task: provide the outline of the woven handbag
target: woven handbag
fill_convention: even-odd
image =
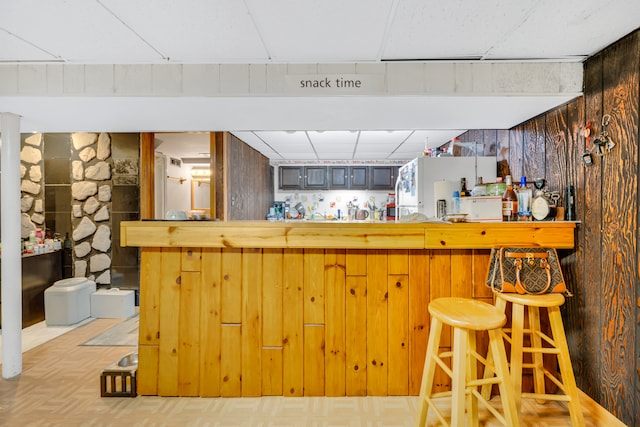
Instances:
[[[554,248],[531,247],[501,247],[492,249],[486,285],[490,287],[496,292],[528,294],[562,293],[568,296],[571,295],[566,286],[557,253]]]

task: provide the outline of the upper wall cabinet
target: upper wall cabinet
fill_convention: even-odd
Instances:
[[[370,180],[371,182],[369,188],[373,190],[394,190],[398,172],[399,168],[398,166],[372,166],[370,173],[371,175]]]
[[[304,166],[304,189],[328,189],[327,166]]]
[[[279,189],[302,189],[304,181],[303,182],[304,171],[302,166],[281,166],[278,168],[279,172]]]
[[[279,189],[286,190],[301,190],[306,189],[310,190],[315,189],[328,189],[327,166],[279,166]]]
[[[385,191],[394,189],[399,166],[367,166],[361,165],[349,166],[338,165],[334,166],[279,166],[279,190],[311,190],[318,189],[341,190],[376,190]]]

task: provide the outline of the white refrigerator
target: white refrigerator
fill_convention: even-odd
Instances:
[[[497,173],[497,156],[480,156],[478,157],[419,157],[400,167],[396,184],[396,204],[397,218],[401,220],[403,216],[416,212],[431,217],[437,216],[437,199],[445,199],[447,212],[451,214],[451,208],[453,192],[460,189],[461,178],[466,178],[468,192],[474,187],[478,176],[482,177],[484,183],[495,182]]]

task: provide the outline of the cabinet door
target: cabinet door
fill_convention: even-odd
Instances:
[[[350,189],[368,189],[369,173],[369,167],[365,166],[350,166]]]
[[[303,186],[303,171],[302,167],[298,166],[293,167],[289,166],[279,166],[279,189],[301,189]]]
[[[397,173],[399,167],[395,166],[371,166],[371,182],[370,189],[375,190],[393,190],[395,186],[395,182]]]
[[[329,169],[329,189],[348,189],[348,167],[344,166],[331,166]]]
[[[304,188],[309,189],[324,189],[328,188],[327,181],[327,166],[305,166],[304,171],[305,175]]]

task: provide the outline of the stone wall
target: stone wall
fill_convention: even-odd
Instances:
[[[38,228],[42,228],[44,234],[46,228],[44,212],[44,185],[43,162],[43,134],[37,133],[25,138],[21,144],[20,161],[21,183],[21,210],[22,216],[21,221],[22,225],[21,236],[24,239],[28,238],[31,231],[35,231]]]
[[[111,233],[111,172],[113,165],[111,154],[111,136],[107,133],[73,133],[71,149],[71,184],[73,260],[75,277],[88,277],[99,285],[111,285],[111,248],[112,244]]]

